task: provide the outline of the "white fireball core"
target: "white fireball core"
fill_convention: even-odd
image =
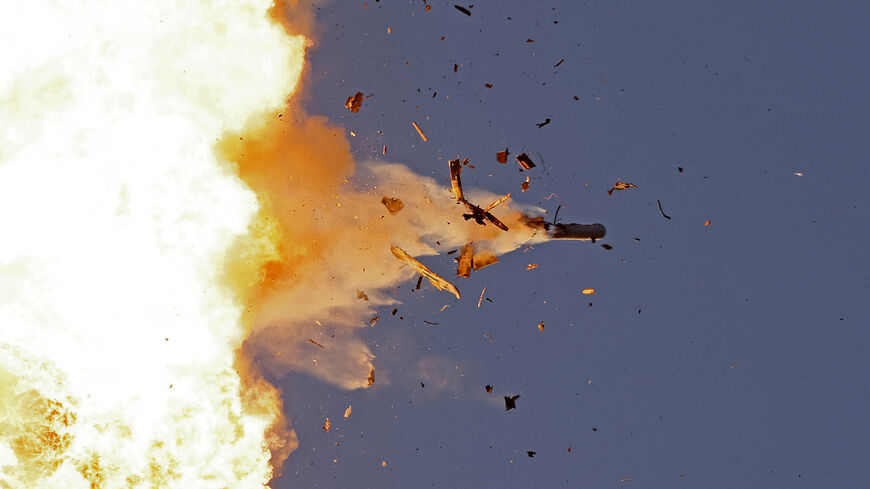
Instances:
[[[225,251],[236,236],[245,233],[257,207],[255,195],[213,156],[212,146],[226,130],[239,130],[251,113],[278,108],[295,87],[303,64],[304,38],[288,36],[266,17],[271,1],[47,1],[17,2],[11,15],[0,15],[0,396],[0,487],[260,488],[272,477],[264,434],[275,416],[246,413],[239,396],[240,376],[233,368],[234,352],[242,339],[239,305],[216,282]]]

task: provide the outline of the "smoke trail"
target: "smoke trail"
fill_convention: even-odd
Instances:
[[[282,375],[291,366],[348,389],[366,387],[374,356],[356,333],[375,313],[375,308],[395,301],[382,291],[416,275],[395,258],[389,248],[394,243],[414,255],[434,254],[473,241],[478,247],[499,255],[529,241],[547,239],[541,229],[526,225],[523,213],[509,204],[500,205],[498,215],[510,228],[509,232],[463,219],[465,208],[454,201],[444,183],[418,175],[399,163],[369,162],[362,166],[362,175],[355,175],[356,168],[343,130],[290,104],[285,110],[254,120],[244,132],[226,134],[217,149],[223,158],[236,164],[241,178],[257,193],[261,211],[251,233],[241,240],[228,267],[230,283],[235,286],[247,307],[245,323],[254,331],[248,346],[257,352],[274,375]],[[393,216],[380,200],[384,197],[400,198],[406,206]],[[497,199],[496,195],[478,191],[471,196],[485,203]],[[309,337],[325,348],[311,348]]]

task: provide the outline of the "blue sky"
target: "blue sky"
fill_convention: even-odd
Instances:
[[[447,159],[468,156],[477,168],[463,172],[463,181],[553,212],[560,203],[559,221],[605,223],[612,251],[588,242],[551,242],[504,256],[501,262],[461,280],[462,302],[427,286],[413,292],[414,282],[397,287],[398,314],[383,311],[380,323],[364,332],[384,378],[368,390],[345,392],[306,376],[292,373],[278,381],[301,442],[273,487],[675,487],[851,487],[868,477],[868,342],[868,199],[863,187],[869,176],[866,136],[870,131],[870,72],[865,65],[870,8],[858,2],[475,2],[469,18],[445,2],[369,2],[323,3],[316,9],[322,35],[310,53],[308,109],[357,134],[350,141],[356,158],[401,162],[448,185]],[[495,153],[508,146],[513,154],[525,151],[545,163],[527,173],[495,162]],[[344,100],[357,91],[372,95],[357,115],[344,108]],[[453,256],[428,258],[431,267],[448,275]],[[505,411],[502,396],[520,394],[516,410]],[[632,182],[639,188],[605,193],[618,180]],[[417,120],[430,140],[422,143],[410,123]],[[532,179],[529,193],[518,188],[527,174]],[[329,434],[321,429],[325,416],[334,420]],[[487,298],[478,310],[476,299],[485,285]]]

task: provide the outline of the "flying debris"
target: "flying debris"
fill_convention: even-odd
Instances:
[[[547,125],[551,122],[551,120],[550,118],[546,118],[546,119],[544,122],[540,123],[536,123],[537,128],[541,128]]]
[[[367,380],[367,387],[372,386],[375,381],[375,371],[373,366],[370,371],[370,373]]]
[[[418,271],[422,275],[426,277],[433,285],[440,290],[444,290],[452,293],[459,299],[460,293],[456,286],[446,280],[430,270],[430,269],[411,256],[405,251],[395,245],[391,245],[390,249],[393,255],[398,259],[406,263]]]
[[[472,243],[468,243],[463,246],[462,251],[458,260],[457,277],[469,278],[471,271],[474,248]]]
[[[395,215],[404,208],[404,203],[400,199],[396,198],[390,198],[385,196],[380,200],[390,213],[391,215]]]
[[[527,451],[527,454],[529,458],[534,458],[535,454],[536,456],[536,451]]]
[[[494,388],[490,385],[486,385],[485,388],[485,389],[487,393],[491,393],[493,389]]]
[[[522,153],[516,157],[516,161],[521,165],[522,169],[527,170],[535,167],[536,165],[526,153]]]
[[[470,17],[472,16],[472,15],[471,11],[464,7],[458,5],[454,5],[455,8],[466,15]]]
[[[504,396],[506,410],[516,409],[516,405],[515,401],[521,396],[518,395],[515,395],[511,396]]]
[[[662,208],[662,206],[660,200],[657,200],[658,207],[662,216],[669,220],[671,219],[671,217],[665,214]]]
[[[352,407],[350,404],[346,409],[344,414],[344,418],[347,419],[351,415],[352,411]]]
[[[545,232],[550,238],[555,239],[593,240],[593,242],[604,237],[606,233],[606,229],[603,225],[598,223],[592,224],[581,224],[573,223],[567,224],[546,222],[541,216],[535,217],[525,216],[523,219],[524,224],[540,229]]]
[[[472,265],[474,270],[478,270],[485,267],[498,262],[499,260],[496,255],[488,251],[484,250],[474,254],[472,261]]]
[[[327,417],[322,427],[324,431],[328,433],[330,431],[331,423],[329,418]]]
[[[501,151],[497,152],[496,157],[497,161],[502,164],[506,164],[507,162],[507,156],[510,154],[507,148],[503,151]]]
[[[480,207],[467,201],[464,197],[462,190],[460,176],[463,163],[467,164],[468,158],[463,161],[459,159],[454,159],[449,161],[451,185],[454,196],[457,200],[465,205],[469,212],[462,215],[467,220],[474,219],[478,224],[485,225],[485,220],[489,221],[497,227],[505,231],[509,231],[508,227],[494,216],[489,211],[509,198],[510,194],[503,196],[485,208]]]
[[[345,104],[345,107],[355,113],[359,112],[361,105],[365,98],[362,92],[357,92],[352,96],[348,98]]]
[[[421,138],[424,142],[428,141],[428,139],[422,130],[417,123],[412,121],[412,124],[415,129]]]
[[[527,176],[525,181],[521,183],[521,186],[522,192],[528,191],[530,187],[530,178],[531,177]]]
[[[379,320],[380,319],[379,316],[373,316],[369,321],[369,325],[370,327],[374,327],[375,325]]]
[[[582,290],[582,294],[587,295],[591,295],[595,294],[595,289],[593,288],[586,288]]]
[[[638,188],[637,186],[632,183],[617,181],[613,186],[608,192],[607,192],[610,196],[614,190],[626,190],[630,188]]]
[[[542,321],[538,324],[538,329],[543,332],[545,328],[545,323],[546,322]]]
[[[307,342],[316,346],[322,349],[325,349],[325,347],[321,344],[310,338],[307,341]]]

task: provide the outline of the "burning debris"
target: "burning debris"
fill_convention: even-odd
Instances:
[[[420,127],[416,122],[412,121],[412,124],[415,130],[416,130],[420,137],[424,142],[428,141],[428,139]]]
[[[349,96],[345,104],[345,107],[355,113],[358,113],[365,98],[362,92],[356,92],[353,96]]]
[[[367,387],[369,387],[374,384],[375,380],[375,372],[374,367],[371,367],[371,368],[367,381]]]
[[[480,251],[475,254],[475,248],[473,243],[467,243],[462,249],[460,256],[457,260],[458,261],[457,272],[457,277],[468,278],[472,269],[477,270],[498,262],[499,260],[495,254],[488,251]]]
[[[510,194],[503,196],[485,208],[480,207],[467,201],[464,197],[461,184],[460,175],[462,168],[462,163],[459,159],[449,160],[450,169],[451,183],[454,196],[459,202],[463,203],[470,212],[463,214],[465,220],[474,219],[478,224],[485,225],[485,220],[489,221],[497,227],[505,231],[509,231],[508,227],[489,212],[491,210],[509,198]],[[466,158],[465,165],[469,161]]]
[[[520,155],[516,156],[516,160],[518,164],[522,167],[521,171],[524,170],[528,170],[535,167],[536,165],[526,153],[521,153]]]
[[[352,413],[352,407],[350,404],[346,409],[344,413],[344,418],[347,419]]]
[[[395,215],[405,207],[403,202],[397,198],[391,198],[384,196],[381,200],[382,204],[387,208],[391,215]]]
[[[459,291],[454,285],[432,271],[427,267],[411,256],[405,251],[395,245],[391,245],[390,250],[395,257],[411,266],[428,279],[432,285],[440,290],[444,290],[453,293],[458,300],[461,296]]]
[[[496,157],[497,162],[498,162],[502,164],[506,164],[507,162],[507,157],[510,154],[507,148],[505,150],[497,152]]]
[[[322,427],[324,431],[328,433],[330,431],[331,423],[330,419],[327,417]]]
[[[626,190],[630,188],[639,188],[632,183],[627,182],[617,181],[610,190],[607,191],[608,195],[612,195],[614,190]]]
[[[521,183],[521,186],[522,192],[527,192],[530,188],[530,177],[528,176],[527,175],[525,181]]]
[[[507,412],[508,411],[512,409],[516,409],[516,405],[515,401],[520,398],[520,395],[514,395],[512,396],[504,396],[504,399]]]

